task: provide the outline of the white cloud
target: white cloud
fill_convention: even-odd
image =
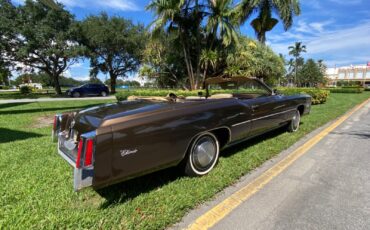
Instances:
[[[285,32],[280,35],[269,38],[269,43],[274,50],[279,53],[286,54],[288,53],[288,46],[293,45],[295,41],[300,41],[307,46],[307,53],[303,55],[307,57],[312,57],[317,59],[325,57],[325,62],[330,65],[345,65],[350,64],[365,63],[370,60],[370,45],[369,41],[370,33],[370,21],[365,21],[356,25],[357,26],[342,28],[336,28],[330,27],[333,21],[325,21],[327,22],[302,23],[298,25],[298,29],[292,29],[292,32]],[[311,28],[314,33],[309,33],[307,28]],[[298,38],[294,40],[294,36]]]
[[[73,76],[72,78],[77,80],[80,81],[88,81],[90,79],[89,76]]]
[[[69,71],[68,69],[64,71],[63,74],[64,77],[71,78],[72,76],[71,71],[70,73],[70,69]]]
[[[357,5],[362,3],[362,0],[330,0],[330,2],[332,2],[336,4],[343,5]]]
[[[77,7],[79,8],[94,9],[112,9],[122,11],[135,11],[139,10],[139,7],[131,0],[88,0],[90,1],[84,0],[57,0],[57,2],[59,2],[69,8],[73,8]],[[15,2],[19,4],[23,4],[25,0],[12,0]]]
[[[71,65],[70,64],[70,68],[79,68],[83,67],[83,63],[79,62],[77,62],[75,63]]]

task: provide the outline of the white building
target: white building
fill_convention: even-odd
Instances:
[[[331,68],[327,68],[326,72],[326,76],[329,80],[329,85],[335,86],[336,85],[338,81],[358,81],[362,83],[362,85],[370,85],[370,61],[367,65],[363,65],[349,66]]]

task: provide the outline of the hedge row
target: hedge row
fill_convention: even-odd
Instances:
[[[362,93],[364,90],[364,88],[360,87],[344,87],[340,88],[331,88],[329,89],[331,93]]]
[[[133,90],[121,91],[115,94],[118,101],[125,100],[130,96],[160,96],[162,97],[167,95],[170,93],[174,93],[178,96],[185,96],[183,97],[190,96],[197,96],[199,91],[201,91],[202,90],[192,91],[174,89],[136,89],[138,90]]]
[[[303,94],[307,94],[311,96],[312,98],[312,105],[325,103],[329,95],[329,91],[328,90],[313,88],[279,88],[278,91],[283,94],[288,95]]]
[[[139,89],[137,90],[123,91],[116,93],[116,97],[118,101],[126,100],[130,96],[165,96],[170,93],[174,93],[179,96],[197,96],[199,91],[200,90],[192,91],[181,90],[171,89],[158,89],[160,90],[152,89]],[[318,104],[325,103],[329,94],[329,90],[324,90],[313,88],[278,88],[279,92],[286,95],[303,94],[309,94],[312,98],[312,104]],[[217,91],[217,93],[230,93],[229,89],[224,91]],[[202,94],[205,94],[204,90]]]

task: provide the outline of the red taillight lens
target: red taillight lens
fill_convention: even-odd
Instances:
[[[87,142],[86,150],[84,160],[84,166],[88,166],[92,165],[92,161],[93,149],[93,141],[92,139],[88,139]]]
[[[56,130],[57,125],[57,121],[58,117],[56,116],[54,116],[53,130]]]
[[[78,145],[78,150],[76,162],[76,168],[80,168],[81,167],[80,163],[82,151],[83,145],[83,141],[81,138]]]

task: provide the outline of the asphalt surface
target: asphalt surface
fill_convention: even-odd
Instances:
[[[108,96],[106,97],[89,97],[71,98],[46,98],[28,99],[18,99],[4,100],[0,100],[0,104],[21,103],[26,103],[37,102],[41,102],[60,101],[66,101],[85,100],[103,100],[116,99],[116,97],[114,96]]]
[[[273,179],[263,188],[235,209],[211,229],[308,229],[370,229],[370,103],[368,103],[325,137],[283,172]],[[181,222],[171,228],[180,229],[185,228],[201,215],[218,203],[247,184],[307,140],[321,131],[317,130],[309,135],[276,158],[265,164],[260,168],[245,177],[237,184],[227,189],[214,200],[189,213]]]

